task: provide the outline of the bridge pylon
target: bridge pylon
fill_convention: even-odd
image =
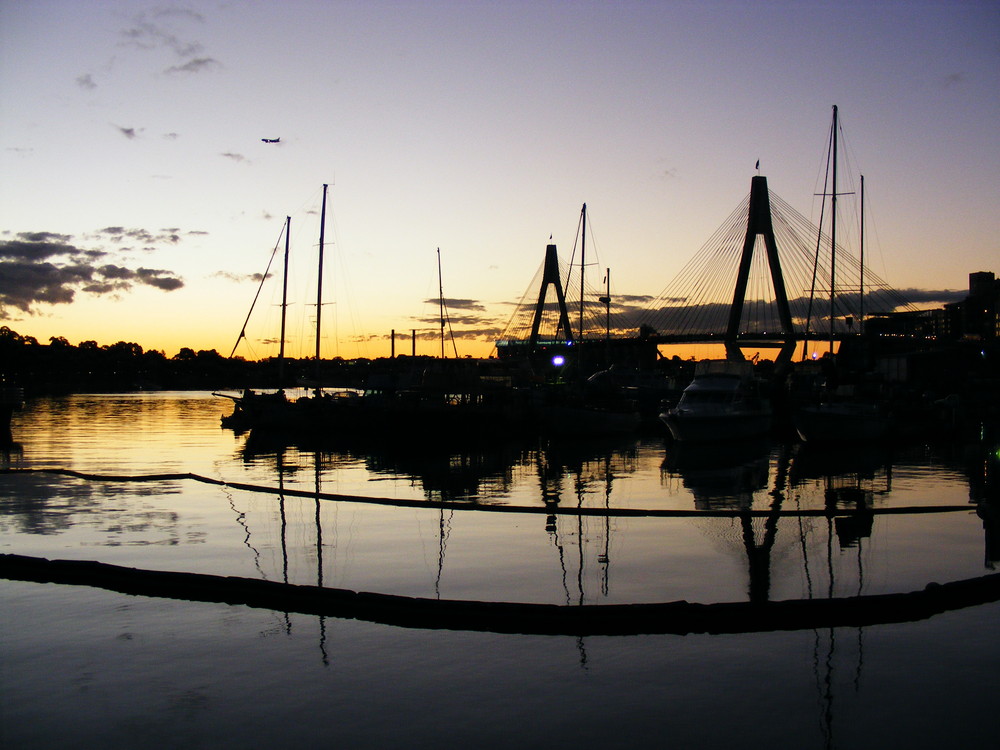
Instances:
[[[559,307],[559,323],[556,331],[558,335],[559,328],[563,330],[568,343],[573,343],[573,334],[569,323],[568,310],[565,296],[560,279],[557,251],[555,243],[547,245],[540,290],[535,310],[529,342],[529,349],[534,350],[537,344],[546,295],[549,285],[554,285]]]
[[[724,340],[728,359],[735,360],[745,359],[739,346],[751,344],[767,346],[767,342],[756,342],[748,338],[740,339],[739,332],[753,255],[757,237],[763,235],[776,306],[784,337],[776,363],[783,366],[790,361],[794,352],[796,341],[789,304],[782,274],[773,227],[766,176],[757,175],[752,178],[748,215],[748,222],[727,329]]]

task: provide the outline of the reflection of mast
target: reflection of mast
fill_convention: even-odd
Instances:
[[[841,551],[852,546],[857,546],[858,584],[856,596],[862,598],[864,587],[863,554],[863,539],[871,535],[873,518],[868,502],[868,495],[862,486],[861,473],[856,473],[853,482],[838,486],[834,481],[835,475],[829,474],[825,477],[824,486],[825,503],[827,512],[826,538],[827,574],[828,579],[827,598],[833,600],[836,594],[835,568],[833,558],[835,536]],[[823,634],[818,628],[814,630],[814,666],[816,685],[823,706],[821,722],[826,747],[834,747],[834,692],[837,643],[837,632],[831,625],[825,632],[826,647],[821,664],[820,655]],[[864,641],[864,629],[860,624],[857,628],[857,658],[853,678],[854,690],[859,691],[863,663]],[[837,515],[837,510],[845,505],[850,509],[850,516]],[[810,584],[809,599],[813,598]]]
[[[284,458],[284,448],[277,450],[276,459],[278,476],[279,496],[280,539],[282,562],[282,579],[285,584],[289,584],[288,577],[287,523],[283,482]],[[291,632],[291,622],[288,611],[284,613],[287,634]]]
[[[610,500],[614,475],[612,469],[613,449],[607,448],[596,454],[591,453],[552,457],[553,445],[546,449],[539,449],[536,464],[538,468],[542,502],[551,512],[546,517],[546,530],[552,537],[560,556],[560,563],[563,573],[563,585],[568,605],[573,598],[569,591],[565,561],[565,549],[558,532],[558,515],[555,511],[559,505],[564,471],[569,464],[574,478],[574,491],[577,500],[575,516],[577,520],[578,560],[576,575],[576,598],[579,605],[586,604],[585,577],[587,570],[585,545],[588,541],[588,522],[584,517],[589,515],[584,507],[589,478],[584,475],[588,462],[599,462],[603,469],[604,505],[608,512],[599,514],[603,517],[603,541],[597,558],[601,594],[606,597],[609,592],[609,576],[611,523]],[[592,478],[599,478],[598,474],[593,471]]]
[[[552,511],[559,506],[562,474],[561,466],[553,466],[550,462],[548,452],[543,450],[539,450],[537,459],[542,503]],[[556,513],[551,513],[546,516],[545,530],[550,535],[558,553],[563,585],[566,596],[566,603],[570,604],[570,596],[567,583],[567,571],[565,563],[565,551],[558,533],[558,522]]]
[[[318,588],[323,588],[323,553],[320,490],[320,451],[316,450],[314,461],[315,483],[315,514],[316,536],[317,570],[317,584]],[[322,656],[322,662],[324,666],[329,666],[329,659],[326,649],[326,619],[325,615],[320,615],[320,649]]]
[[[604,541],[603,552],[599,555],[598,561],[602,568],[602,594],[607,598],[609,591],[610,542],[610,513],[606,513],[604,517]],[[613,473],[611,469],[611,455],[609,454],[605,459],[605,509],[610,511],[610,498],[611,494]]]
[[[583,582],[584,564],[584,520],[581,512],[578,516],[578,561],[577,582],[580,606],[584,606],[584,586]],[[584,492],[584,483],[582,477],[582,463],[577,469],[576,487],[577,491],[577,507],[582,508]],[[577,648],[580,655],[580,665],[586,669],[587,663],[587,654],[582,634],[576,637]]]
[[[448,521],[445,520],[445,512],[443,508],[439,510],[439,549],[437,574],[435,582],[435,588],[436,598],[440,599],[440,585],[443,569],[447,544],[451,530],[451,522],[454,511],[449,510],[448,515]]]
[[[253,554],[254,566],[260,574],[263,580],[267,580],[267,575],[261,566],[260,557],[260,551],[251,543],[251,532],[249,526],[246,522],[246,513],[237,510],[232,493],[228,491],[226,493],[229,500],[230,507],[236,516],[236,521],[243,529],[245,533],[244,540],[244,544]]]

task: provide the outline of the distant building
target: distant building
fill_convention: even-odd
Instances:
[[[940,330],[948,328],[948,319],[943,319],[938,310],[917,310],[874,314],[865,321],[865,329],[868,335],[885,338],[932,339],[936,338]]]
[[[866,321],[866,330],[871,335],[885,338],[906,337],[941,341],[976,340],[993,341],[1000,340],[1000,283],[993,272],[982,271],[969,274],[969,295],[962,301],[948,304],[939,309],[875,314]]]
[[[971,339],[994,340],[1000,337],[1000,319],[997,314],[1000,309],[1000,285],[993,272],[976,272],[969,275],[969,296],[963,303],[963,337]]]

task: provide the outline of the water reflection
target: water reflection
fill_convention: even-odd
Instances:
[[[180,526],[177,512],[157,506],[165,497],[178,494],[180,490],[177,482],[149,482],[136,487],[130,492],[135,501],[123,504],[117,483],[79,480],[45,474],[8,474],[0,474],[0,531],[27,535],[54,535],[73,529],[88,529],[97,536],[98,544],[109,547],[124,545],[177,545],[181,539],[194,540],[198,535],[187,534]],[[144,499],[156,499],[156,503],[143,502]]]
[[[32,409],[33,420],[17,426],[28,447],[15,461],[24,466],[64,465],[138,476],[168,467],[228,480],[227,513],[257,577],[323,586],[332,579],[378,590],[380,576],[407,591],[427,586],[434,598],[462,595],[516,597],[519,592],[562,603],[648,600],[670,595],[709,600],[735,600],[734,585],[749,602],[845,594],[860,580],[859,592],[896,591],[993,568],[997,558],[996,488],[995,450],[984,440],[947,455],[923,447],[915,451],[836,450],[754,441],[717,446],[673,443],[657,437],[598,440],[542,439],[438,442],[336,438],[320,441],[264,440],[252,434],[236,439],[218,427],[219,405],[198,394],[126,394],[51,399]],[[14,533],[78,533],[91,522],[105,546],[202,543],[211,533],[179,515],[178,503],[189,491],[179,480],[120,484],[19,476],[1,518]],[[953,512],[947,519],[885,512],[960,505],[978,511],[980,557],[973,562],[962,547],[933,559],[922,553],[929,546],[969,539],[968,521]],[[388,506],[411,500],[427,509],[387,527],[380,516],[359,513],[352,504],[373,499]],[[431,578],[421,583],[412,562],[425,559],[427,514],[434,514]],[[349,529],[353,547],[340,545],[343,513],[365,519]],[[488,521],[481,511],[508,510],[504,522]],[[387,572],[386,549],[392,549],[399,568]],[[252,485],[262,493],[249,501],[246,491]]]
[[[238,596],[209,597],[185,573],[200,573],[234,587],[244,577],[274,597],[267,610],[135,598],[72,586],[33,586],[5,581],[5,594],[13,594],[10,697],[39,727],[50,710],[88,713],[79,689],[67,701],[65,683],[92,677],[90,694],[119,707],[134,695],[154,696],[138,710],[193,721],[203,695],[218,707],[241,695],[249,712],[283,718],[282,731],[296,731],[304,711],[322,717],[332,690],[347,696],[362,739],[395,708],[406,731],[440,709],[471,739],[503,704],[593,744],[603,709],[621,712],[649,745],[662,740],[662,704],[683,706],[683,745],[705,740],[721,692],[734,697],[730,716],[764,715],[778,704],[790,709],[752,736],[747,721],[716,732],[710,744],[766,743],[794,722],[796,746],[860,745],[887,731],[928,742],[908,721],[915,705],[941,708],[977,739],[975,717],[985,715],[983,692],[942,689],[958,669],[973,685],[987,682],[996,651],[990,628],[997,605],[941,608],[938,593],[988,585],[998,557],[996,444],[984,438],[958,446],[896,446],[886,453],[817,452],[791,445],[750,444],[721,451],[691,449],[653,438],[608,443],[540,442],[442,446],[387,444],[255,445],[218,428],[219,404],[198,394],[124,395],[65,399],[91,416],[81,420],[56,403],[34,404],[14,424],[23,451],[4,459],[9,469],[70,468],[111,477],[187,471],[226,485],[193,480],[116,481],[27,472],[0,474],[0,527],[6,554],[96,561],[142,572],[178,573],[178,598],[236,603]],[[319,590],[340,604],[323,609],[299,589]],[[224,726],[233,744],[255,744],[235,723]],[[216,710],[198,728],[207,736],[227,720]],[[525,728],[511,742],[538,743],[537,730]],[[318,718],[304,744],[332,730]],[[247,673],[266,675],[271,691],[247,680]],[[132,674],[121,670],[138,656],[149,659]],[[496,632],[561,634],[556,637],[491,635]],[[669,635],[593,638],[592,633]],[[410,614],[369,606],[396,602]],[[475,694],[476,701],[444,701],[455,694]]]
[[[667,446],[662,468],[666,475],[675,474],[681,477],[685,488],[691,491],[697,508],[706,510],[730,508],[748,508],[753,505],[755,493],[767,488],[769,479],[771,446],[766,440],[755,439],[722,443],[672,443]]]

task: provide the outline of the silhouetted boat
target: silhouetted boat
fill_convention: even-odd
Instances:
[[[5,383],[0,383],[0,446],[9,446],[13,444],[13,436],[11,432],[11,420],[14,412],[22,407],[24,395],[22,389]]]
[[[323,397],[318,376],[314,399],[302,398],[293,401],[289,400],[283,388],[271,393],[258,393],[248,388],[239,396],[217,395],[229,398],[234,401],[234,412],[221,420],[223,426],[239,430],[267,428],[272,429],[290,429],[301,425],[303,419],[314,421],[329,418],[329,404],[338,403]],[[319,238],[316,331],[316,363],[318,369],[321,363],[320,355],[323,263],[327,193],[328,186],[324,183],[322,191],[322,202]],[[284,356],[287,298],[287,284],[291,219],[287,216],[286,223],[280,341],[278,362],[279,366],[279,387],[284,385]],[[236,344],[245,336],[246,321]]]
[[[540,421],[542,430],[548,433],[574,436],[623,434],[635,432],[641,424],[641,416],[634,402],[622,398],[612,401],[604,402],[593,400],[581,400],[577,402],[550,403],[540,407]]]
[[[761,384],[752,374],[752,365],[747,362],[732,362],[724,360],[707,360],[699,363],[693,380],[684,390],[676,406],[663,411],[660,416],[676,441],[712,441],[741,439],[767,434],[772,424],[772,411],[769,400],[761,393]]]
[[[794,422],[797,433],[802,440],[810,442],[827,441],[850,441],[854,440],[867,441],[885,438],[889,432],[890,422],[889,417],[882,408],[875,404],[862,402],[846,401],[822,403],[801,407],[795,411]]]

